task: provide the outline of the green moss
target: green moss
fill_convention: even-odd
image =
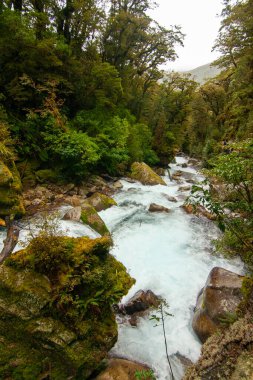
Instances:
[[[0,187],[0,205],[3,206],[12,206],[16,203],[18,202],[18,196],[14,189],[10,188],[2,187]]]
[[[243,295],[243,299],[238,308],[239,314],[244,315],[246,311],[250,312],[249,311],[253,314],[253,277],[244,277],[241,290]]]
[[[110,234],[108,229],[103,221],[98,214],[94,207],[87,203],[88,204],[83,205],[82,208],[81,216],[81,220],[83,223],[88,225],[93,229],[98,232],[101,236],[108,235]]]
[[[117,206],[117,202],[113,199],[103,194],[99,193],[95,193],[90,197],[87,199],[88,203],[92,205],[95,209],[95,210],[99,212],[100,211],[105,210],[115,205]]]
[[[18,217],[24,215],[25,211],[22,200],[21,193],[22,189],[20,177],[14,162],[9,162],[8,167],[1,162],[0,163],[0,216],[3,217],[11,215]]]
[[[136,162],[132,164],[131,169],[130,177],[141,182],[142,184],[147,185],[156,185],[160,184],[162,185],[166,185],[166,184],[162,178],[157,174],[147,165],[143,162],[142,163]]]
[[[3,207],[1,204],[0,209],[0,216],[3,217],[11,215],[15,215],[15,217],[21,217],[25,214],[25,210],[21,197],[19,197],[15,199],[17,199],[17,203],[12,206],[8,206],[4,205]],[[1,195],[1,190],[0,193]]]
[[[37,170],[35,174],[38,181],[39,182],[43,183],[46,182],[50,182],[57,183],[60,178],[58,173],[51,169],[45,169],[41,170]]]
[[[13,176],[11,172],[7,166],[1,161],[0,162],[0,186],[5,186],[9,184],[13,181]]]
[[[107,237],[97,239],[60,237],[53,237],[44,235],[34,239],[27,248],[12,255],[0,268],[0,378],[7,379],[38,379],[50,372],[50,379],[55,380],[66,379],[71,376],[75,379],[86,379],[98,366],[100,362],[115,343],[117,338],[117,325],[111,307],[112,303],[117,302],[124,296],[135,281],[128,275],[124,266],[109,254],[111,240]]]

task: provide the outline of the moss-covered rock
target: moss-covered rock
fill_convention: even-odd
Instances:
[[[183,379],[184,380],[249,380],[253,378],[253,328],[252,317],[246,316],[236,322],[227,329],[220,332],[210,337],[202,347],[201,356],[197,363],[188,369]]]
[[[24,215],[25,211],[23,204],[22,198],[21,194],[22,188],[20,177],[14,162],[5,163],[2,161],[0,161],[0,217],[4,217],[12,215],[17,217]]]
[[[142,184],[147,185],[158,185],[158,184],[162,185],[166,185],[166,184],[162,178],[151,169],[148,165],[143,162],[142,163],[136,162],[132,164],[131,169],[130,177],[133,179],[140,181]]]
[[[38,181],[38,182],[42,183],[49,182],[57,183],[55,182],[59,181],[59,174],[53,170],[51,169],[43,169],[36,171],[36,173],[35,174]]]
[[[117,205],[117,203],[115,200],[108,196],[101,193],[95,192],[92,196],[87,199],[88,203],[92,205],[98,212],[104,210],[111,207],[115,205]]]
[[[0,266],[0,378],[4,380],[34,380],[48,377],[53,380],[74,379],[80,379],[85,380],[98,366],[107,353],[115,343],[117,338],[117,327],[111,306],[114,302],[118,302],[134,283],[133,279],[127,274],[124,266],[109,254],[111,240],[105,237],[100,239],[57,237],[41,235],[32,241],[27,248],[14,254]]]
[[[96,210],[93,206],[88,203],[82,204],[81,220],[83,223],[88,225],[102,236],[106,235],[110,235],[110,233],[107,227],[104,222],[98,214]]]

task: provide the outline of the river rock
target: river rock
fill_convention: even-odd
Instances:
[[[196,159],[192,158],[188,160],[188,165],[195,166],[199,165],[199,161]]]
[[[155,173],[159,175],[160,176],[165,176],[166,170],[165,172],[165,168],[159,167],[160,168],[156,168],[154,169]]]
[[[88,187],[89,191],[86,195],[89,196],[93,194],[94,193],[101,193],[110,196],[114,191],[112,186],[101,177],[96,175],[92,175],[89,179],[86,184],[84,185]]]
[[[206,282],[205,286],[201,291],[197,299],[197,303],[193,319],[192,326],[195,332],[198,336],[201,342],[205,342],[218,328],[222,326],[222,322],[232,314],[236,312],[238,306],[243,299],[242,290],[241,292],[242,282],[244,277],[219,267],[214,267],[210,273]]]
[[[160,298],[156,295],[150,290],[145,291],[141,290],[139,290],[127,303],[119,306],[119,311],[124,314],[131,315],[141,312],[145,311],[150,308],[153,307],[158,307],[160,303]]]
[[[123,359],[111,358],[107,367],[100,375],[95,378],[95,380],[135,380],[137,379],[136,374],[137,371],[142,372],[143,370],[146,375],[147,372],[151,370],[146,366],[142,364],[127,360]],[[144,376],[146,380],[151,380],[151,377]]]
[[[175,203],[179,202],[178,201],[175,197],[165,194],[164,195],[168,201]]]
[[[104,222],[98,214],[96,210],[93,206],[88,203],[84,203],[81,208],[82,208],[81,214],[81,218],[80,218],[83,223],[88,225],[93,229],[98,232],[101,236],[106,235],[110,235],[110,233],[107,227]]]
[[[213,221],[217,219],[217,217],[215,214],[211,213],[202,206],[200,205],[194,205],[194,206],[190,204],[185,204],[181,206],[188,214],[194,214],[197,216],[203,216],[210,220],[214,220]]]
[[[136,162],[132,164],[130,177],[133,179],[140,181],[143,185],[165,185],[166,187],[166,184],[162,178],[151,169],[148,165],[143,162],[142,163],[138,162]]]
[[[177,180],[179,180],[183,173],[181,170],[179,170],[175,171],[172,175],[172,179]]]
[[[178,190],[182,192],[191,190],[191,186],[180,186]]]
[[[119,181],[114,182],[113,184],[113,188],[117,190],[119,190],[123,188],[123,186],[121,182],[122,181],[117,180]]]
[[[69,184],[63,185],[62,184],[61,188],[63,194],[68,194],[75,189],[75,184],[71,183],[67,183]]]
[[[87,202],[95,208],[97,212],[104,210],[113,206],[117,204],[115,200],[109,197],[108,196],[97,192],[98,193],[93,194],[91,197],[87,198]]]
[[[151,203],[153,204],[150,204],[148,211],[151,212],[164,212],[169,213],[171,210],[163,206],[155,204],[156,203]]]
[[[74,207],[67,212],[64,216],[63,219],[66,220],[79,221],[81,217],[81,214],[82,210],[80,206],[76,207]]]

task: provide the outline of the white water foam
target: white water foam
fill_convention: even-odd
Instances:
[[[194,361],[199,357],[201,345],[191,327],[191,321],[196,300],[197,294],[204,285],[210,270],[217,265],[241,274],[244,266],[237,260],[229,261],[222,257],[211,255],[212,248],[211,241],[217,237],[219,233],[213,222],[187,214],[180,208],[189,191],[179,192],[179,186],[186,185],[186,181],[179,185],[167,176],[163,178],[168,186],[144,186],[139,183],[130,183],[122,180],[123,188],[115,197],[119,205],[99,213],[113,234],[114,246],[111,253],[124,264],[132,276],[136,279],[136,283],[122,302],[130,298],[138,289],[151,290],[166,299],[169,304],[169,312],[175,316],[166,318],[166,331],[169,355],[179,353]],[[153,327],[154,323],[147,318],[142,318],[137,328],[119,323],[119,335],[118,342],[112,350],[112,354],[145,363],[154,369],[157,379],[162,380],[170,379],[170,374],[165,352],[163,335],[161,326]],[[87,236],[94,238],[100,236],[96,232],[81,223],[68,221],[60,221],[62,227],[68,236]],[[177,170],[193,174],[194,178],[200,180],[204,178],[191,167],[183,168],[177,165],[188,161],[183,157],[178,157],[176,164],[171,165],[171,174]],[[156,203],[172,209],[170,213],[149,213],[148,208],[151,203]],[[181,379],[183,374],[182,367],[177,359],[172,359],[173,370],[176,380]],[[179,200],[176,204],[168,200],[167,195],[175,197]],[[0,230],[0,248],[5,234]],[[22,240],[27,233],[24,229],[21,233]]]
[[[177,203],[169,202],[165,195],[180,197],[182,193],[178,191],[179,185],[174,181],[170,181],[168,177],[163,177],[169,186],[144,186],[138,183],[129,183],[122,180],[123,188],[115,197],[119,206],[100,212],[101,216],[113,234],[114,247],[111,253],[126,266],[132,276],[136,279],[136,283],[122,302],[131,298],[138,289],[150,290],[166,299],[169,304],[169,312],[175,316],[166,318],[166,330],[169,355],[179,353],[195,362],[199,356],[201,345],[194,333],[191,326],[191,321],[196,300],[197,294],[204,285],[210,271],[213,267],[218,266],[240,273],[244,270],[239,260],[229,261],[222,257],[212,255],[212,246],[211,241],[218,236],[219,232],[214,224],[206,219],[186,214],[180,207],[184,200]],[[166,358],[162,327],[153,327],[154,323],[148,317],[141,320],[137,328],[123,324],[119,324],[119,336],[118,341],[112,351],[113,355],[120,356],[146,363],[153,368],[158,379],[164,380],[170,378],[169,366]],[[171,213],[148,213],[148,207],[151,203],[155,203],[171,208]],[[177,380],[182,378],[183,370],[178,361],[172,358],[174,373]],[[186,170],[173,165],[173,170]],[[192,173],[197,174],[193,168]]]

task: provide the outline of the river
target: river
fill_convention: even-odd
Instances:
[[[238,273],[242,273],[242,264],[237,260],[230,261],[222,257],[213,254],[212,240],[218,237],[219,232],[215,224],[205,218],[189,215],[180,207],[189,191],[180,191],[179,187],[189,184],[184,180],[180,185],[175,181],[171,181],[168,175],[163,178],[168,186],[144,186],[139,183],[132,183],[122,180],[123,189],[114,197],[119,206],[101,212],[100,215],[104,220],[113,235],[114,246],[111,253],[126,266],[132,276],[136,279],[136,283],[122,302],[129,299],[139,289],[150,290],[166,299],[169,305],[168,311],[174,316],[166,318],[166,331],[169,355],[172,355],[173,372],[177,380],[182,378],[183,370],[178,359],[174,356],[177,352],[195,362],[199,357],[201,346],[191,327],[191,321],[196,300],[197,294],[204,285],[212,267],[219,266]],[[119,356],[146,363],[153,368],[158,380],[170,379],[168,363],[166,357],[162,328],[161,326],[154,327],[154,322],[147,318],[141,320],[137,328],[129,325],[119,324],[119,339],[112,351],[113,355]],[[198,181],[203,179],[193,167],[182,168],[181,165],[188,160],[183,157],[177,157],[175,164],[171,165],[171,174],[179,169]],[[151,202],[171,208],[171,213],[149,213],[148,208]],[[167,200],[168,195],[178,198],[177,203]]]
[[[175,354],[178,353],[195,362],[199,357],[201,346],[191,327],[191,321],[196,300],[197,294],[204,285],[210,271],[214,266],[219,266],[237,273],[241,273],[243,269],[242,264],[237,260],[230,261],[218,255],[213,254],[212,240],[218,237],[219,232],[214,223],[204,218],[188,214],[180,207],[190,191],[180,191],[180,186],[190,185],[187,181],[182,179],[181,185],[176,181],[171,181],[168,175],[163,177],[168,186],[144,186],[137,182],[131,183],[122,179],[123,188],[114,197],[118,205],[99,213],[112,233],[114,244],[111,253],[124,264],[136,282],[123,301],[124,302],[132,296],[140,289],[146,290],[150,289],[156,294],[163,297],[169,304],[169,312],[174,316],[166,318],[165,323],[169,355],[171,355],[173,370],[176,380],[180,380],[183,375],[183,368]],[[117,343],[110,353],[114,355],[145,363],[153,369],[158,380],[163,380],[171,379],[165,351],[163,334],[161,326],[154,327],[154,322],[147,317],[141,319],[137,328],[119,322],[119,337]],[[94,238],[100,235],[78,222],[61,221],[61,226],[67,234],[74,237],[87,235]],[[203,179],[199,173],[192,167],[182,168],[182,164],[187,163],[187,158],[177,156],[175,164],[171,165],[171,174],[179,169],[195,180]],[[168,207],[171,213],[150,213],[148,209],[151,202]],[[168,196],[174,196],[178,201],[172,202],[168,200]],[[24,230],[21,234],[21,240],[28,233]],[[4,234],[0,233],[0,248]]]

